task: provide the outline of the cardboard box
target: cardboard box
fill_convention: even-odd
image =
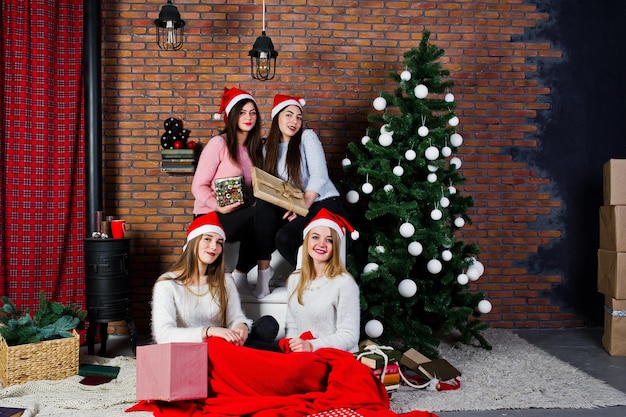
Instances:
[[[604,205],[608,206],[615,205],[626,205],[626,187],[623,186],[626,182],[626,159],[611,159],[603,165],[603,195]]]
[[[256,167],[253,167],[252,174],[253,192],[255,197],[305,217],[308,213],[308,209],[304,201],[304,196],[302,191],[296,187],[286,182],[279,178],[275,177]]]
[[[601,206],[599,210],[600,218],[600,241],[599,248],[607,250],[621,252],[626,252],[626,206]]]
[[[616,299],[626,299],[626,253],[599,249],[598,252],[598,267],[597,286],[598,292],[602,293]]]
[[[604,333],[602,339],[602,344],[609,354],[613,356],[626,356],[626,300],[622,299],[615,299],[606,295],[605,298]]]
[[[136,400],[154,400],[173,401],[208,398],[208,345],[204,343],[164,343],[137,347],[136,358]]]

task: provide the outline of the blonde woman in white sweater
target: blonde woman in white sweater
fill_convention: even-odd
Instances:
[[[288,279],[287,288],[289,296],[286,324],[286,338],[281,347],[286,352],[308,352],[327,347],[353,352],[357,350],[360,333],[360,312],[359,289],[357,283],[344,266],[341,252],[343,247],[341,243],[347,228],[355,239],[357,234],[344,218],[325,209],[321,209],[303,231],[304,237],[301,269],[293,273]]]
[[[153,288],[152,307],[152,335],[155,343],[182,342],[200,342],[212,337],[219,337],[235,345],[275,350],[274,340],[278,332],[278,324],[272,316],[264,316],[254,322],[246,317],[242,310],[239,295],[235,283],[230,274],[224,274],[223,244],[227,237],[215,211],[197,218],[191,223],[182,255],[169,271],[159,277]]]

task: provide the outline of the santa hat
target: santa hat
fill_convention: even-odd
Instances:
[[[210,213],[200,216],[193,220],[187,232],[187,239],[183,249],[184,250],[190,241],[198,236],[208,233],[216,233],[224,240],[226,240],[226,235],[216,212],[210,212]]]
[[[351,237],[354,241],[359,238],[359,232],[354,229],[342,216],[331,212],[325,208],[322,208],[314,217],[303,230],[303,238],[305,238],[308,232],[312,229],[319,226],[326,226],[336,231],[342,241],[345,239],[345,231],[350,232]],[[340,244],[340,254],[344,260],[345,258],[345,245]]]
[[[298,106],[302,111],[302,107],[306,104],[306,101],[300,97],[290,96],[280,94],[276,94],[274,98],[272,111],[271,112],[271,117],[272,119],[283,109],[288,106],[293,105]]]
[[[227,123],[228,115],[234,106],[240,101],[245,99],[249,99],[256,103],[256,102],[252,95],[247,92],[233,87],[229,89],[224,87],[224,92],[222,98],[221,104],[218,113],[214,114],[214,119],[218,120],[219,118],[223,117],[224,122]]]

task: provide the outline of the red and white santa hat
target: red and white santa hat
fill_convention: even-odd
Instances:
[[[336,231],[342,241],[344,240],[346,231],[350,233],[351,238],[355,240],[359,238],[359,232],[354,229],[343,217],[330,211],[323,207],[314,217],[303,230],[303,238],[306,238],[307,233],[312,229],[319,226],[326,226]],[[339,244],[342,259],[345,259],[345,245]]]
[[[272,119],[282,110],[286,107],[291,105],[295,105],[302,109],[306,102],[303,98],[294,96],[289,96],[280,94],[276,94],[274,98],[273,105],[271,113],[271,117]]]
[[[186,242],[183,249],[184,250],[189,242],[193,239],[206,233],[216,233],[224,240],[226,240],[226,235],[221,223],[216,212],[210,212],[210,213],[200,216],[193,220],[188,230]]]
[[[224,91],[220,107],[218,111],[214,116],[214,119],[218,120],[219,118],[223,118],[224,122],[227,123],[228,115],[234,106],[240,101],[245,99],[249,99],[256,103],[256,101],[253,96],[249,93],[243,90],[234,87],[232,88],[224,88]]]

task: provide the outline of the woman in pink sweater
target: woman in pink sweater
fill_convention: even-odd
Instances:
[[[252,191],[252,166],[262,163],[261,123],[257,104],[252,95],[245,91],[235,88],[225,88],[218,114],[222,116],[226,126],[223,132],[213,138],[205,145],[198,162],[191,189],[194,196],[194,217],[216,211],[230,241],[239,241],[240,245],[237,263],[232,273],[239,292],[250,292],[246,275],[257,263],[254,227],[254,197]],[[237,201],[220,205],[217,198],[215,180],[243,177],[243,201]],[[263,270],[259,269],[259,274],[264,274]],[[265,273],[270,272],[266,268]]]

